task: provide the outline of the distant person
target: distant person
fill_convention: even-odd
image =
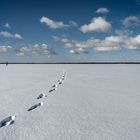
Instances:
[[[8,62],[6,62],[6,66],[8,66]]]

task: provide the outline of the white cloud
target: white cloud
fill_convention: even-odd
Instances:
[[[5,27],[9,29],[11,28],[10,24],[9,23],[5,23],[4,26]]]
[[[47,17],[43,16],[40,20],[40,22],[45,24],[49,27],[53,29],[63,28],[70,27],[75,27],[79,25],[75,22],[76,21],[70,20],[68,24],[65,24],[61,21],[55,21]]]
[[[0,34],[0,36],[2,36],[6,38],[12,38],[14,36],[12,34],[6,31],[1,31]]]
[[[93,50],[100,52],[115,51],[119,51],[123,49],[138,50],[140,50],[140,35],[138,35],[134,37],[126,35],[120,34],[122,35],[117,35],[105,37],[106,38],[102,39],[91,38],[85,41],[77,41],[72,40],[66,43],[64,43],[64,46],[67,48],[72,48],[70,49],[74,51],[70,51],[70,53],[77,53],[79,52],[75,50],[81,50],[81,51],[86,49],[87,48],[93,48]]]
[[[69,43],[65,43],[65,47],[68,48],[73,48],[74,46],[75,45],[71,42],[67,42]]]
[[[26,55],[22,52],[20,52],[15,55],[19,56],[23,56]]]
[[[65,37],[61,36],[52,36],[52,38],[56,41],[60,41],[64,43],[70,42],[69,41],[69,39],[64,36]]]
[[[8,45],[0,45],[0,53],[5,53],[12,49],[12,46]]]
[[[69,52],[72,54],[75,54],[75,52],[72,48]]]
[[[22,39],[22,36],[16,33],[17,34],[13,34],[9,32],[5,31],[1,31],[0,34],[0,36],[7,38],[11,38]]]
[[[76,54],[84,54],[88,53],[87,48],[90,48],[97,52],[106,52],[115,51],[119,51],[123,49],[140,50],[140,35],[138,35],[134,37],[124,34],[120,34],[118,35],[110,36],[103,38],[105,39],[100,39],[94,38],[92,37],[84,41],[71,40],[64,37],[59,37],[59,41],[61,41],[64,45],[65,48],[69,48],[70,49],[69,53]],[[32,53],[33,54],[47,55],[49,56],[55,53],[54,52],[47,44],[34,44],[36,45],[31,45],[22,47],[18,50],[15,51],[19,52],[17,54],[17,56],[21,56]],[[5,49],[4,47],[1,51],[3,50],[3,53]]]
[[[83,48],[77,48],[75,49],[71,49],[69,52],[73,54],[87,54],[89,52],[87,51]]]
[[[29,54],[35,54],[46,55],[50,55],[54,54],[54,51],[46,44],[33,44],[35,45],[24,46],[19,48],[13,47],[9,45],[0,45],[0,53],[2,53],[11,52],[16,53],[17,56],[21,56]]]
[[[96,13],[102,13],[100,14],[108,13],[110,11],[106,8],[100,7],[102,8],[98,8],[96,11]]]
[[[21,35],[17,33],[13,35],[15,36],[14,37],[17,39],[23,39]]]
[[[57,37],[57,41],[59,41],[64,44],[64,47],[70,49],[70,53],[77,53],[81,54],[77,51],[81,51],[81,52],[87,48],[94,48],[92,49],[99,52],[112,51],[118,51],[125,48],[126,49],[136,49],[140,48],[140,35],[134,37],[130,36],[132,35],[129,30],[116,30],[116,35],[108,36],[103,39],[100,39],[92,37],[84,41],[81,41],[69,39],[66,37],[61,37],[63,36]]]
[[[68,27],[69,26],[65,24],[61,21],[54,21],[50,19],[47,17],[43,16],[40,20],[40,22],[45,24],[51,28],[53,29],[62,28]]]
[[[116,47],[118,47],[119,48],[124,41],[125,36],[108,36],[110,37],[106,37],[104,40],[100,40],[98,44],[97,43],[97,47],[111,47],[109,48],[113,47],[111,48]]]
[[[56,41],[60,41],[60,37],[56,36],[52,36],[52,38]]]
[[[101,17],[96,17],[92,19],[91,23],[87,24],[84,25],[80,27],[80,31],[84,32],[82,33],[93,32],[107,32],[111,30],[112,28],[111,24],[107,21],[106,20],[105,18]]]
[[[134,37],[129,37],[127,41],[125,41],[125,46],[124,47],[128,49],[135,50],[140,50],[140,35],[138,35]]]
[[[26,47],[28,46],[24,47],[21,47],[19,50],[20,52],[25,53],[30,51],[31,50],[30,47]]]
[[[35,54],[45,55],[49,55],[54,54],[54,51],[46,44],[35,44],[33,45],[21,47],[19,50],[15,50],[19,53],[15,54],[18,56],[22,56],[30,53]]]
[[[69,26],[73,26],[77,27],[78,25],[75,21],[71,20],[69,22]]]
[[[128,36],[133,34],[133,31],[128,29],[124,29],[122,30],[115,30],[115,34],[120,35],[127,35]]]
[[[65,48],[77,48],[75,49],[81,48],[79,50],[83,51],[82,50],[84,49],[93,47],[93,43],[94,45],[98,43],[96,42],[99,42],[99,40],[94,38],[91,38],[85,41],[80,41],[67,39],[67,42],[61,41],[64,39],[59,40],[63,43],[64,43]]]
[[[62,42],[66,43],[69,42],[69,39],[65,38],[62,38],[61,41]]]
[[[127,27],[140,26],[140,18],[136,16],[128,16],[130,17],[126,17],[123,21],[122,19],[122,23],[127,29]]]
[[[90,48],[97,52],[106,52],[115,51],[119,51],[123,49],[136,50],[140,50],[140,35],[134,36],[133,37],[129,35],[124,34],[120,34],[118,35],[110,36],[103,38],[105,39],[100,39],[94,38],[92,37],[84,41],[71,40],[66,38],[60,37],[59,40],[60,41],[63,43],[65,48],[69,48],[70,49],[69,53],[76,54],[84,54],[88,53],[87,49]],[[56,53],[46,44],[33,44],[35,45],[24,46],[20,48],[13,47],[9,45],[0,45],[0,53],[15,52],[17,56],[21,56],[30,54],[34,54],[45,55],[50,56]]]
[[[101,51],[99,52],[108,51],[117,51],[121,50],[125,43],[124,40],[127,40],[128,37],[124,35],[118,35],[114,36],[111,36],[103,38],[105,39],[100,39],[94,38],[92,37],[84,41],[80,41],[74,40],[66,39],[66,41],[62,41],[63,39],[63,38],[59,40],[63,43],[64,43],[64,47],[67,48],[71,48],[70,53],[81,54],[79,53],[84,53],[88,52],[84,50],[87,48],[92,48],[96,51]]]
[[[100,52],[113,51],[118,51],[122,49],[119,47],[95,47],[94,50]]]

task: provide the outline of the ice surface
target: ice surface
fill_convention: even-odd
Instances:
[[[4,65],[0,65],[0,121],[13,114],[17,116],[14,124],[9,126],[0,128],[0,140],[139,140],[140,138],[140,73],[140,65],[74,65],[8,65],[7,67]],[[39,100],[45,104],[43,106],[29,112],[27,111],[28,107],[38,103],[37,96],[42,93],[48,94],[47,98],[45,98]],[[54,84],[61,78],[63,70],[67,72],[65,82],[57,87],[57,91],[54,91],[54,94],[48,92]]]

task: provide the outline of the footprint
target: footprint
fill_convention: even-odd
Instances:
[[[31,111],[37,108],[38,107],[43,106],[43,102],[41,102],[39,103],[34,105],[29,108],[28,111]]]
[[[58,81],[58,83],[62,81],[60,78]]]
[[[0,122],[0,128],[6,126],[12,125],[15,121],[16,116],[10,116],[4,119]]]
[[[65,77],[62,77],[62,80],[65,80]]]
[[[58,83],[59,85],[64,83],[63,82],[61,79]]]
[[[58,89],[54,88],[52,89],[50,89],[49,92],[52,92]]]
[[[43,93],[41,94],[36,98],[38,99],[43,98],[48,96]]]
[[[56,88],[59,86],[56,84],[55,84],[51,87]]]

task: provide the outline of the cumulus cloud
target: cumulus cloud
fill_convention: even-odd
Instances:
[[[124,29],[122,30],[115,30],[115,34],[120,35],[127,35],[128,36],[133,34],[133,31],[128,29]]]
[[[41,54],[52,54],[53,53],[51,49],[52,48],[49,48],[47,44],[36,44],[31,47],[30,48],[32,52],[32,53]]]
[[[118,34],[120,35],[116,35],[105,37],[104,39],[100,39],[94,38],[92,37],[87,40],[84,41],[80,41],[67,39],[67,42],[64,42],[61,40],[63,39],[59,40],[63,43],[64,43],[64,47],[66,48],[70,48],[70,53],[76,54],[85,53],[85,51],[87,48],[91,48],[95,51],[101,52],[114,51],[119,51],[123,49],[136,50],[140,50],[140,35],[134,36],[133,37],[125,34]]]
[[[51,49],[53,48],[51,48],[46,44],[35,44],[33,45],[21,47],[19,50],[15,50],[17,51],[17,55],[16,53],[17,56],[22,56],[30,53],[34,54],[47,55],[55,54],[55,52]]]
[[[1,31],[0,34],[0,36],[7,38],[12,38],[13,36],[14,35],[6,31]]]
[[[123,21],[122,19],[122,23],[127,29],[127,27],[140,26],[140,18],[136,16],[128,16],[130,17],[126,17]]]
[[[105,46],[107,47],[97,47],[93,49],[96,51],[100,52],[113,51],[117,51],[122,49],[119,47],[109,47]]]
[[[125,48],[133,50],[140,50],[140,35],[138,35],[134,37],[129,37],[127,41],[125,41]]]
[[[64,36],[65,37],[61,36],[52,36],[52,38],[56,41],[60,41],[64,43],[66,43],[70,41],[69,39]]]
[[[84,41],[82,41],[72,40],[65,37],[59,37],[59,41],[61,41],[64,45],[65,48],[69,48],[70,49],[69,53],[74,54],[86,54],[89,52],[86,50],[90,48],[94,50],[92,51],[100,52],[104,52],[119,51],[123,49],[140,50],[140,35],[135,36],[133,37],[126,34],[117,34],[119,35],[114,35],[106,37],[103,39],[99,39],[92,37]],[[22,47],[17,50],[16,48],[17,56],[21,56],[32,53],[33,54],[47,55],[49,56],[56,53],[46,44],[34,44],[36,45],[31,45]],[[3,52],[4,52],[5,48],[2,48]]]
[[[13,35],[15,36],[14,37],[17,39],[23,39],[21,35],[17,33]]]
[[[75,54],[75,52],[72,48],[69,52],[72,54]]]
[[[61,21],[55,21],[47,17],[43,16],[42,18],[41,16],[40,22],[43,23],[49,27],[53,29],[56,29],[70,27],[75,27],[79,25],[75,22],[76,21],[70,20],[68,24],[65,24]]]
[[[111,22],[110,24],[105,18],[101,17],[96,17],[92,19],[91,23],[83,25],[80,27],[80,31],[84,32],[82,33],[93,32],[107,32],[111,30],[112,28]]]
[[[0,53],[5,53],[12,50],[12,46],[8,45],[0,45]]]
[[[110,11],[106,8],[102,7],[100,9],[99,7],[96,11],[96,13],[102,13],[100,14],[108,13]]]
[[[22,36],[21,35],[16,33],[17,34],[13,34],[9,32],[5,31],[1,31],[0,34],[0,36],[7,38],[13,38],[18,39],[22,39]]]
[[[108,36],[110,37],[106,37],[104,40],[100,40],[96,46],[99,47],[111,47],[109,48],[118,47],[119,48],[123,42],[125,37],[126,36]]]
[[[75,46],[74,43],[70,42],[66,42],[68,43],[65,43],[64,47],[65,45],[65,48],[73,48]]]
[[[79,49],[79,52],[81,49],[81,51],[87,48],[89,48],[93,46],[93,44],[94,44],[99,40],[97,39],[93,39],[91,38],[85,41],[83,41],[71,40],[66,38],[62,38],[58,41],[62,41],[60,42],[64,43],[64,47],[66,48],[70,48]]]
[[[9,29],[11,28],[10,24],[9,23],[5,23],[4,26],[5,27]]]
[[[22,52],[20,52],[15,55],[19,56],[23,56],[26,55]]]
[[[69,22],[69,26],[73,26],[77,27],[78,25],[75,21],[71,20]]]
[[[68,27],[69,26],[65,24],[61,21],[55,21],[47,17],[43,16],[40,20],[40,22],[45,24],[51,28],[53,29],[62,28]]]
[[[52,36],[52,38],[56,41],[60,41],[60,37],[56,36]]]
[[[54,54],[55,54],[55,53],[51,47],[50,47],[46,44],[36,44],[32,45],[29,45],[21,47],[14,47],[10,45],[0,45],[0,53],[6,53],[11,52],[9,53],[14,53],[18,56],[30,55],[30,54],[45,55],[50,56]]]
[[[72,54],[87,54],[89,52],[87,51],[83,48],[77,48],[75,49],[71,49],[69,52]]]
[[[128,40],[128,36],[124,35],[113,35],[115,36],[110,36],[106,37],[103,39],[99,39],[92,37],[84,41],[70,40],[71,39],[62,38],[58,41],[61,41],[63,43],[65,48],[69,48],[70,49],[70,53],[76,54],[87,53],[86,49],[88,48],[92,48],[94,50],[99,52],[112,51],[118,51],[122,49],[126,44],[125,41]]]
[[[65,43],[69,42],[69,39],[65,38],[63,38],[62,37],[61,42]]]
[[[130,36],[126,34],[117,34],[119,35],[114,35],[106,37],[103,39],[99,39],[92,37],[84,41],[73,40],[63,37],[59,37],[59,41],[61,41],[64,45],[65,48],[69,48],[70,49],[69,53],[74,54],[87,54],[90,47],[93,51],[100,52],[102,52],[119,51],[123,49],[136,50],[140,50],[140,35],[134,36]],[[55,53],[51,47],[50,47],[46,44],[36,44],[32,45],[29,45],[18,48],[10,46],[11,45],[0,45],[0,53],[12,52],[16,53],[17,56],[21,56],[33,54],[44,55],[50,56],[54,54],[56,54]]]

